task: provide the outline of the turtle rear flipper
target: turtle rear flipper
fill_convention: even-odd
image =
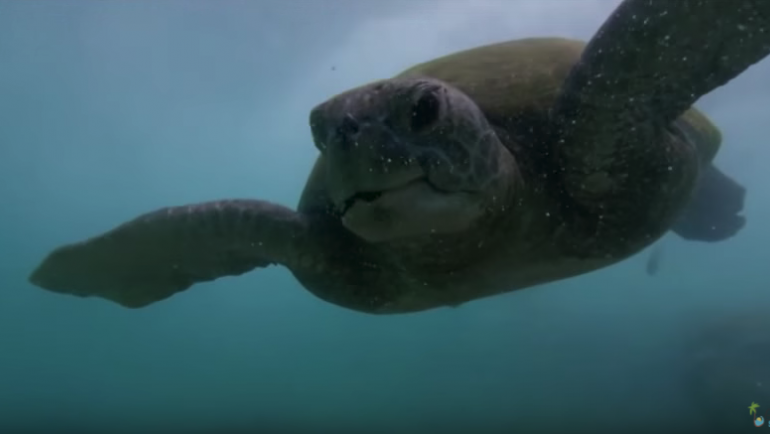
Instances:
[[[94,296],[110,300],[127,307],[139,308],[169,297],[200,282],[211,281],[224,276],[236,276],[260,267],[276,264],[291,266],[301,254],[300,250],[312,243],[308,237],[308,223],[303,215],[285,207],[261,200],[224,200],[193,205],[165,208],[142,215],[105,233],[82,242],[63,246],[50,253],[28,278],[33,285],[52,291],[85,297]]]
[[[722,172],[711,163],[703,169],[698,185],[690,202],[683,214],[672,228],[673,232],[685,239],[693,241],[715,242],[727,239],[735,235],[745,224],[745,217],[738,215],[743,211],[746,188]]]

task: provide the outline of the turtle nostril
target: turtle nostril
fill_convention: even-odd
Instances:
[[[359,124],[357,120],[350,114],[346,114],[343,118],[337,130],[338,134],[344,136],[356,135],[359,131]]]
[[[337,140],[342,150],[346,150],[350,148],[351,144],[356,141],[356,136],[360,130],[358,121],[350,114],[346,114],[342,119],[336,129]]]

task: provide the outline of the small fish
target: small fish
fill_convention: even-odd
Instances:
[[[659,242],[653,246],[647,260],[646,265],[646,271],[648,275],[653,276],[657,273],[660,267],[660,263],[663,253],[663,245]]]

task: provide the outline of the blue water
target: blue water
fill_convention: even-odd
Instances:
[[[748,360],[717,362],[704,374],[692,370],[693,336],[743,317],[750,323],[729,335],[731,343],[749,335],[766,349],[768,264],[770,193],[767,184],[770,61],[764,61],[697,104],[721,127],[725,138],[718,166],[748,187],[747,226],[735,239],[709,246],[666,236],[660,273],[652,278],[644,272],[645,252],[619,265],[578,278],[450,308],[409,315],[377,317],[352,312],[316,299],[297,284],[285,269],[272,268],[199,286],[144,309],[130,310],[100,299],[83,299],[46,292],[26,283],[28,272],[54,247],[100,233],[136,215],[163,206],[231,197],[255,197],[294,206],[316,154],[306,122],[310,107],[339,91],[396,72],[414,63],[464,48],[517,37],[556,35],[588,39],[617,1],[429,1],[415,2],[272,1],[61,2],[7,0],[0,3],[0,285],[0,432],[79,429],[105,433],[206,430],[222,428],[346,429],[372,432],[489,431],[506,428],[529,432],[706,432],[739,421],[717,432],[738,432],[751,423],[747,405],[757,400],[762,415],[770,404],[757,379],[764,359],[752,353]],[[711,357],[716,350],[695,346]]]

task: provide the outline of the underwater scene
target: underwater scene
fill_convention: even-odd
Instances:
[[[175,0],[166,1],[2,0],[0,12],[0,433],[192,433],[253,432],[340,433],[741,433],[770,426],[770,184],[767,128],[770,123],[770,2],[763,0]]]

